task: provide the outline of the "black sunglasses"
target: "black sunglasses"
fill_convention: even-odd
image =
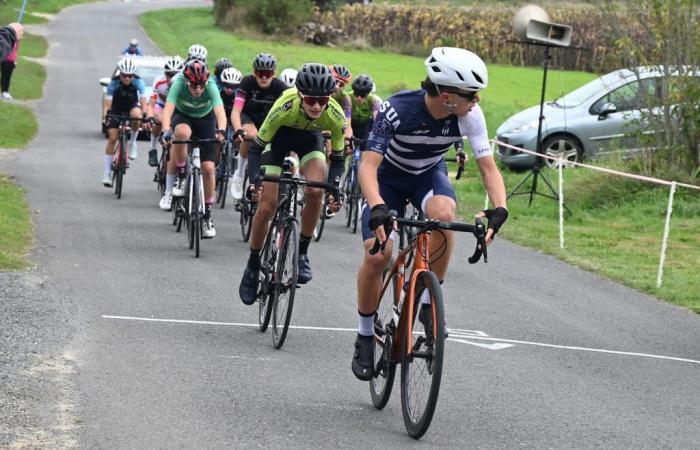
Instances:
[[[453,91],[455,92],[450,92],[452,93],[471,102],[472,101],[474,101],[478,93],[476,92],[466,92]]]

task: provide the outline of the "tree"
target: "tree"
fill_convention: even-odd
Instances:
[[[696,180],[700,175],[700,34],[697,30],[700,23],[698,19],[699,10],[697,0],[631,0],[624,2],[613,0],[604,0],[602,8],[608,20],[606,25],[625,58],[630,69],[635,70],[641,66],[649,66],[657,69],[663,74],[653,94],[644,102],[650,106],[643,110],[640,120],[644,125],[639,137],[645,148],[637,161],[644,172],[676,179],[683,177]],[[632,39],[620,28],[618,18],[624,16],[635,19],[645,31],[642,39]],[[656,133],[647,133],[653,129]]]

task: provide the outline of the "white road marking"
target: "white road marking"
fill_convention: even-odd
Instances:
[[[612,354],[650,358],[690,363],[700,365],[700,360],[650,354],[646,353],[631,352],[561,345],[509,339],[493,338],[480,331],[469,330],[449,329],[451,336],[447,340],[468,343],[452,337],[452,332],[456,336],[479,340],[493,341],[507,343],[528,345],[549,348]],[[170,319],[149,318],[126,316],[102,315],[104,319],[126,320],[152,322],[194,324],[233,326],[256,328],[257,324],[225,322],[205,321]],[[289,328],[295,329],[327,331],[357,332],[355,328],[318,327],[306,326],[293,326],[291,324]],[[468,337],[463,335],[468,333]]]
[[[490,344],[478,343],[465,340],[461,339],[457,339],[450,337],[447,339],[450,341],[462,343],[471,345],[492,350],[501,350],[507,348],[513,347],[513,344],[501,343],[496,343]]]

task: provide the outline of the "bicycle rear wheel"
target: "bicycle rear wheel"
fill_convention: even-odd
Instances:
[[[408,326],[404,327],[401,363],[402,367],[401,376],[402,393],[401,398],[402,410],[405,426],[410,436],[416,439],[422,437],[430,425],[438,399],[441,379],[445,339],[443,297],[437,276],[431,271],[419,273],[414,294],[415,303],[412,311],[408,311],[405,304],[403,314],[410,314],[408,317],[413,324],[412,333],[408,334]],[[426,288],[429,293],[432,305],[420,315],[420,297]],[[412,352],[408,355],[408,347]]]
[[[273,302],[272,325],[272,338],[274,347],[278,349],[282,347],[286,338],[291,317],[297,283],[299,250],[298,245],[298,229],[296,221],[290,219],[284,227],[280,242],[275,242],[278,246],[277,265],[273,278],[274,288],[272,295]]]
[[[220,206],[222,210],[225,206],[228,188],[229,174],[229,162],[230,142],[228,142],[224,145],[217,173],[217,196],[216,201]]]
[[[353,234],[357,232],[358,224],[361,213],[362,199],[362,195],[361,197],[359,183],[356,181],[354,185],[352,197],[354,206],[353,211],[352,217],[353,221],[353,228],[352,230]]]
[[[118,199],[121,199],[123,182],[123,176],[126,170],[126,146],[123,138],[120,138],[116,155],[117,155],[114,162],[115,166],[114,177],[113,183],[114,182],[115,193]]]
[[[395,358],[392,354],[396,325],[393,318],[393,312],[394,298],[398,288],[398,274],[394,274],[378,305],[374,323],[375,341],[374,361],[375,375],[369,382],[371,398],[376,409],[384,409],[391,395],[396,369],[396,363],[391,360]],[[385,280],[389,273],[388,269],[385,273]]]
[[[244,177],[243,188],[243,195],[240,201],[240,221],[242,237],[244,242],[248,242],[251,233],[253,212],[251,208],[252,208],[252,204],[248,201],[247,196],[247,192],[249,184],[248,174],[246,173]]]
[[[350,227],[352,219],[353,204],[352,193],[353,193],[352,188],[352,165],[351,165],[348,172],[345,177],[344,184],[342,189],[345,195],[344,207],[346,215],[346,227]]]
[[[277,235],[277,227],[273,224],[271,226],[261,253],[261,261],[263,266],[260,271],[259,280],[258,305],[259,303],[259,329],[262,333],[267,329],[271,318],[273,301],[269,286],[270,274],[274,268],[271,266],[271,262],[274,261],[273,254],[274,250],[273,245],[273,237]]]
[[[164,147],[161,152],[161,156],[159,162],[159,164],[156,170],[157,185],[159,193],[164,196],[166,186],[167,168],[167,152]]]

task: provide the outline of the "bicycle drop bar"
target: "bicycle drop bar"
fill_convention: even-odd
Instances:
[[[208,138],[204,139],[192,138],[193,139],[183,140],[173,140],[172,139],[171,144],[193,144],[191,145],[196,146],[200,143],[219,142],[219,140],[215,138]]]
[[[476,218],[474,224],[470,224],[454,222],[444,222],[426,219],[422,220],[416,220],[408,218],[399,217],[397,212],[392,210],[389,214],[387,221],[388,224],[396,223],[400,226],[406,226],[418,228],[416,235],[437,229],[447,230],[461,232],[469,232],[473,234],[477,241],[476,247],[474,253],[468,260],[469,264],[474,264],[480,260],[483,254],[484,263],[488,262],[487,253],[487,248],[485,240],[486,232],[486,227],[480,218]],[[375,238],[374,246],[369,250],[370,255],[375,255],[379,250],[384,251],[387,242],[381,243]]]
[[[292,176],[287,177],[283,176],[263,175],[259,178],[263,181],[270,182],[274,182],[282,184],[291,184],[299,186],[307,186],[315,188],[319,188],[327,190],[331,190],[338,189],[339,185],[339,180],[338,178],[334,184],[323,182],[307,180],[303,180],[291,177]]]

